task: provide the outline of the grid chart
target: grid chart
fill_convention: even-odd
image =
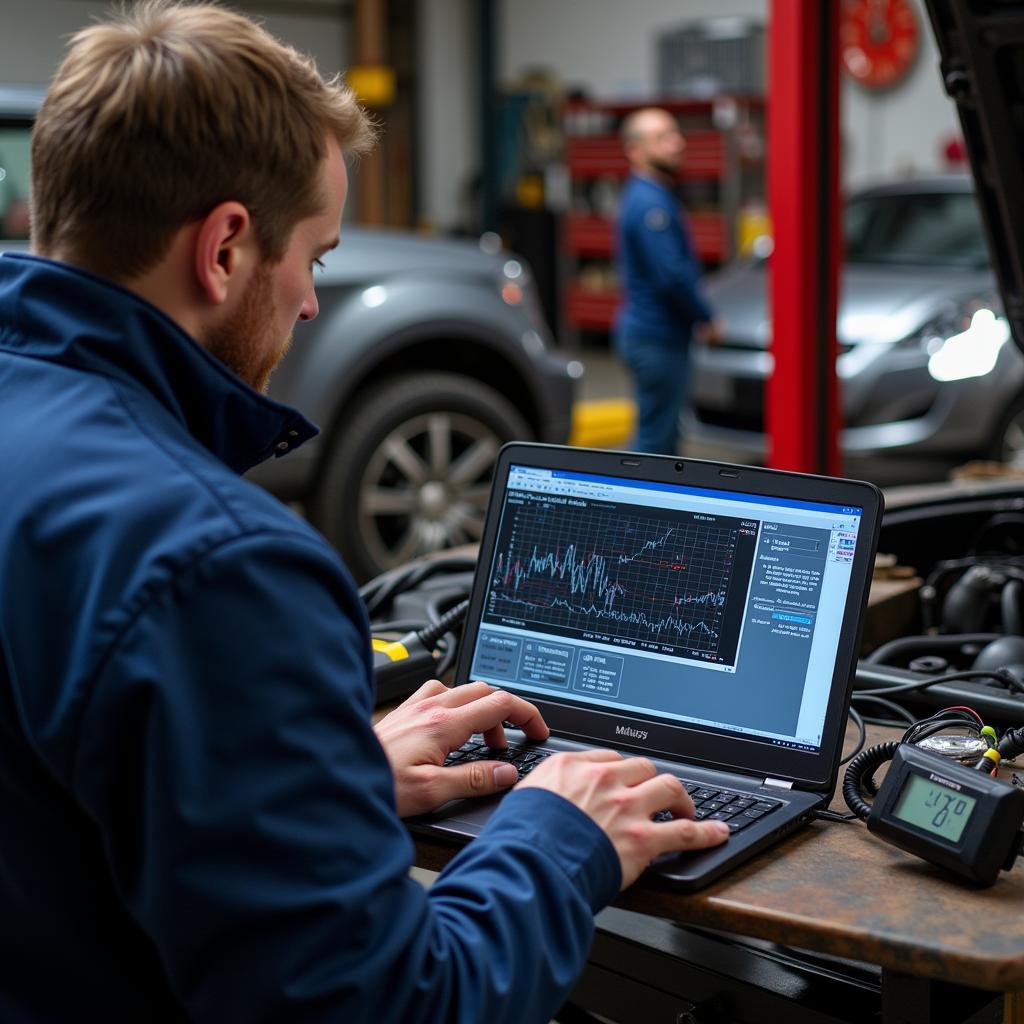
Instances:
[[[602,633],[614,638],[675,647],[717,660],[734,660],[735,651],[720,652],[724,611],[738,543],[738,523],[708,525],[685,513],[672,518],[630,514],[621,509],[554,507],[542,501],[527,501],[507,508],[489,595],[488,613],[564,632]]]

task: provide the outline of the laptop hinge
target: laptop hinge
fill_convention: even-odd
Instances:
[[[792,789],[793,783],[788,781],[770,778],[765,778],[762,783],[763,786],[785,789]]]

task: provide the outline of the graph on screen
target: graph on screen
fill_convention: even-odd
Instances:
[[[735,575],[738,548],[746,532],[738,519],[603,503],[557,504],[540,497],[516,496],[509,501],[501,527],[486,612],[491,621],[534,626],[563,636],[585,636],[623,645],[694,655],[720,663],[735,660],[736,630],[728,606]]]

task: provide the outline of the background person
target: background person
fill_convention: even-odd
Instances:
[[[203,1021],[547,1021],[584,965],[596,912],[661,852],[721,843],[725,826],[688,820],[693,808],[679,781],[610,751],[554,756],[506,799],[485,832],[454,859],[428,893],[408,876],[414,849],[399,817],[511,785],[515,774],[498,762],[444,769],[443,758],[476,731],[502,746],[504,720],[541,739],[548,730],[532,704],[480,682],[450,690],[433,680],[373,729],[369,625],[355,585],[331,547],[284,506],[238,474],[316,433],[301,415],[262,394],[297,321],[315,317],[314,265],[337,242],[347,183],[344,155],[367,149],[373,134],[350,93],[248,20],[219,7],[149,4],[77,34],[40,111],[33,138],[33,254],[0,256],[0,422],[9,438],[0,479],[0,920],[0,1020]],[[650,815],[665,806],[680,819],[656,825]]]
[[[637,434],[633,445],[636,451],[675,455],[679,444],[679,422],[688,390],[690,340],[695,327],[701,327],[708,343],[718,343],[722,331],[699,287],[700,268],[675,187],[684,158],[685,140],[674,117],[663,109],[647,108],[632,112],[622,123],[621,137],[632,171],[622,191],[616,235],[617,270],[624,297],[613,332],[613,347],[632,374],[637,408]]]

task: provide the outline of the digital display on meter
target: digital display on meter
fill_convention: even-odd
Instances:
[[[952,842],[959,841],[977,803],[976,798],[938,784],[920,775],[912,774],[907,777],[892,813],[894,817],[926,830]]]
[[[896,750],[867,817],[868,830],[911,853],[983,885],[992,885],[1001,870],[1011,869],[1021,845],[1021,827],[1024,820],[1024,792],[997,778],[909,744],[901,744]]]

